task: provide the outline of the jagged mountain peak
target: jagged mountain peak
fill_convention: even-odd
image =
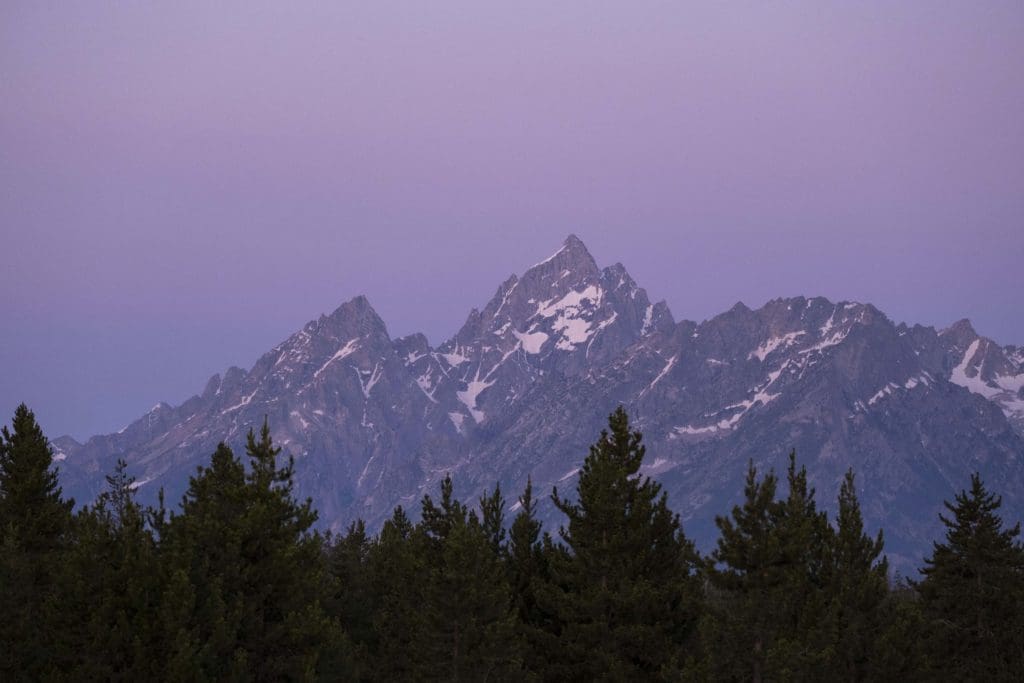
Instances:
[[[759,320],[773,332],[808,330],[815,328],[831,329],[839,325],[858,323],[866,325],[877,323],[888,325],[892,324],[886,315],[870,303],[843,301],[834,302],[822,296],[808,298],[800,297],[779,298],[768,301],[759,309],[752,311],[739,303],[725,315],[730,315]]]
[[[586,250],[585,245],[579,237],[573,233],[569,233],[563,242],[563,246],[567,248],[581,248]]]
[[[304,328],[277,347],[275,351],[285,352],[299,348],[309,350],[315,356],[343,345],[354,339],[364,339],[363,345],[381,346],[390,344],[391,340],[385,323],[372,306],[366,296],[359,295],[343,303],[332,312],[308,323]]]
[[[729,310],[720,315],[743,315],[751,313],[753,311],[745,303],[741,301],[737,301]]]
[[[571,234],[553,255],[530,268],[521,276],[512,275],[500,285],[492,298],[482,310],[473,309],[459,333],[442,345],[442,350],[469,346],[488,335],[511,339],[528,353],[537,354],[549,339],[552,343],[548,350],[571,352],[590,337],[602,323],[613,324],[612,317],[639,318],[638,329],[643,328],[645,315],[649,327],[671,317],[666,304],[651,310],[644,290],[640,289],[620,262],[601,270],[582,241]],[[553,322],[558,335],[547,329],[546,319]],[[622,308],[638,308],[639,315],[628,314]]]
[[[965,318],[954,323],[950,326],[940,331],[938,335],[948,343],[959,349],[964,350],[973,342],[977,340],[980,336],[975,329],[969,319]]]
[[[383,321],[372,306],[368,298],[364,295],[357,295],[351,299],[342,303],[330,314],[321,318],[333,320],[343,320],[357,322],[363,322],[375,326],[385,326]]]
[[[402,337],[395,340],[395,345],[399,352],[405,351],[420,354],[425,354],[430,352],[431,348],[427,337],[422,333],[417,332]]]
[[[223,393],[231,391],[239,385],[247,374],[245,370],[236,366],[232,366],[222,375],[219,373],[214,374],[208,381],[201,395],[205,399],[210,400]]]
[[[432,400],[443,406],[461,434],[470,434],[477,424],[491,423],[490,415],[505,414],[540,383],[581,374],[617,355],[640,338],[655,331],[669,329],[674,323],[666,303],[652,304],[620,262],[600,270],[581,240],[572,234],[554,255],[527,270],[523,275],[506,278],[483,310],[473,309],[459,332],[437,348],[430,361],[419,361],[414,369],[419,384]]]
[[[945,334],[949,333],[956,334],[969,334],[977,337],[977,333],[970,319],[966,318],[962,318],[943,330],[940,334]]]
[[[546,280],[556,277],[560,279],[569,278],[576,281],[590,277],[595,277],[600,273],[596,262],[583,242],[571,233],[556,252],[547,258],[531,267],[524,274],[521,280]]]
[[[234,367],[209,379],[203,393],[176,407],[161,405],[117,434],[93,437],[85,444],[60,440],[62,469],[71,473],[68,488],[83,503],[95,496],[117,457],[128,459],[148,503],[158,487],[179,496],[194,468],[222,439],[237,446],[248,429],[269,418],[277,442],[296,458],[297,491],[315,498],[325,524],[338,528],[359,516],[378,526],[397,502],[406,505],[436,485],[437,478],[450,471],[465,500],[500,482],[504,490],[518,490],[530,475],[540,489],[574,478],[586,449],[615,405],[626,404],[649,445],[645,472],[662,480],[698,539],[714,533],[712,515],[734,501],[747,460],[776,467],[794,446],[822,491],[833,491],[848,466],[854,466],[872,491],[864,500],[865,516],[886,527],[905,548],[915,544],[913,532],[931,512],[914,503],[890,517],[892,501],[935,492],[977,468],[1009,483],[1024,481],[1024,443],[1005,420],[1010,417],[1024,434],[1024,353],[978,336],[965,320],[939,334],[931,327],[895,325],[872,304],[803,297],[775,298],[754,311],[742,303],[702,323],[674,322],[665,302],[652,303],[620,262],[600,269],[581,240],[571,234],[555,254],[520,275],[507,277],[484,307],[472,311],[458,334],[434,348],[422,333],[393,339],[365,296],[358,296],[314,320],[259,359],[249,371]]]

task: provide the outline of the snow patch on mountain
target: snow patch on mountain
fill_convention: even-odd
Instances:
[[[465,390],[456,392],[457,399],[468,409],[476,424],[482,422],[486,417],[484,412],[477,408],[477,398],[484,390],[493,385],[494,382],[488,382],[475,379],[467,383],[467,387]]]
[[[346,358],[357,350],[359,338],[356,338],[349,341],[321,366],[318,370],[314,372],[313,378],[316,379],[326,370],[328,366],[337,361]]]
[[[518,339],[524,351],[531,354],[539,354],[544,344],[549,338],[548,334],[542,331],[522,333],[518,331],[513,331],[514,336]]]
[[[899,389],[899,385],[890,382],[868,399],[868,404],[869,406],[873,405],[887,396],[891,395],[894,390]]]
[[[836,346],[843,342],[849,334],[849,330],[836,330],[832,335],[809,347],[800,351],[800,353],[805,355],[825,350],[831,347]]]
[[[928,372],[923,372],[919,375],[908,379],[904,384],[904,388],[909,390],[914,388],[919,385],[930,386],[931,382],[934,380]]]
[[[240,402],[229,407],[223,410],[222,412],[225,413],[236,411],[249,404],[259,390],[259,387],[256,387],[251,393],[246,396],[242,398]]]
[[[639,394],[638,398],[643,396],[655,387],[671,370],[678,361],[678,355],[671,358],[647,387]]]
[[[977,338],[969,345],[960,362],[951,372],[950,381],[986,398],[998,404],[1006,415],[1011,418],[1024,419],[1024,398],[1021,394],[1024,389],[1024,373],[997,375],[992,377],[987,381],[982,378],[982,365],[984,358],[982,346],[991,343],[982,338]]]
[[[569,292],[557,300],[550,300],[539,303],[533,317],[554,318],[551,326],[553,331],[561,335],[556,344],[556,348],[565,351],[573,351],[575,347],[588,341],[592,334],[592,322],[583,317],[584,309],[596,307],[601,303],[603,292],[599,286],[591,285],[581,290]]]
[[[470,358],[458,352],[452,353],[444,353],[436,354],[441,358],[443,358],[448,365],[453,368],[457,367],[464,363],[468,362]]]
[[[462,413],[456,412],[449,412],[448,415],[449,418],[455,427],[459,434],[463,434],[463,425],[465,417]]]
[[[416,382],[421,390],[431,402],[436,403],[438,402],[434,395],[435,389],[433,378],[434,368],[429,368],[427,372],[417,377]]]
[[[548,318],[558,315],[577,315],[584,301],[590,301],[594,305],[600,304],[603,292],[599,286],[591,285],[580,291],[571,291],[558,300],[550,300],[538,304],[536,316]]]
[[[361,387],[364,398],[368,399],[372,390],[382,376],[382,363],[377,363],[372,370],[360,370],[355,368]]]
[[[581,469],[577,467],[570,470],[561,476],[558,480],[560,482],[567,480],[571,478],[577,474]]]
[[[642,324],[641,331],[642,336],[646,335],[651,328],[653,321],[653,316],[654,306],[652,304],[647,306]]]
[[[697,435],[714,433],[719,431],[718,425],[713,425],[702,427],[696,427],[689,425],[676,427],[674,429],[674,433],[680,435]]]
[[[764,342],[756,349],[749,354],[748,360],[752,359],[756,357],[759,361],[764,362],[765,358],[777,349],[782,348],[786,348],[791,345],[801,336],[806,333],[802,331],[785,334],[779,337],[774,337],[769,339]]]

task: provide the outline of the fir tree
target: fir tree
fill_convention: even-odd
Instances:
[[[553,580],[562,588],[553,609],[559,616],[560,668],[548,673],[576,680],[588,680],[603,676],[627,679],[658,677],[668,666],[686,656],[686,646],[697,622],[696,552],[681,530],[678,516],[670,511],[660,485],[638,473],[645,453],[641,433],[630,430],[627,413],[620,407],[609,418],[609,427],[592,447],[580,470],[575,503],[552,492],[553,503],[568,517],[568,525],[559,532],[568,552],[552,555]]]
[[[935,672],[954,680],[1019,680],[1024,671],[1024,548],[1018,540],[1020,523],[1006,529],[998,512],[1002,499],[987,490],[978,474],[971,476],[971,490],[957,493],[954,503],[944,503],[952,517],[939,516],[947,529],[944,543],[935,542],[932,556],[925,559],[924,578],[918,586],[924,614],[930,629],[930,642]]]

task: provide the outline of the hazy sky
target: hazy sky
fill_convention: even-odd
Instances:
[[[677,318],[709,318],[740,300],[754,307],[775,296],[814,295],[873,302],[895,319],[944,326],[963,316],[1001,343],[1024,344],[1024,2],[569,2],[549,3],[416,2],[234,3],[80,3],[6,0],[0,11],[0,422],[24,399],[35,409],[48,435],[115,431],[160,400],[179,403],[230,364],[245,366],[304,323],[357,294],[366,293],[395,336],[422,330],[435,343],[456,331],[471,307],[485,304],[501,280],[550,254],[571,231],[584,239],[602,266],[621,260],[653,299],[666,298]]]

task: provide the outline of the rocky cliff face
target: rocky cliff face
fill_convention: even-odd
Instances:
[[[580,241],[572,235],[552,257],[505,281],[482,310],[473,310],[457,334],[434,349],[422,334],[393,340],[365,297],[358,297],[314,321],[263,356],[248,372],[234,367],[210,380],[203,392],[175,408],[162,403],[120,433],[95,437],[81,445],[66,437],[55,440],[66,489],[82,503],[95,496],[117,457],[125,458],[138,479],[140,497],[151,500],[162,486],[172,505],[221,439],[241,449],[245,432],[268,416],[276,441],[296,458],[298,495],[313,497],[325,525],[337,528],[360,516],[377,527],[398,503],[416,511],[419,498],[451,472],[459,495],[472,499],[499,481],[512,501],[531,476],[538,490],[571,489],[579,466],[614,406],[625,404],[649,444],[645,472],[663,482],[690,535],[707,548],[716,536],[713,520],[738,500],[747,462],[783,470],[788,452],[795,447],[825,505],[831,506],[845,470],[856,470],[867,525],[885,527],[888,551],[897,566],[911,571],[937,535],[940,506],[978,470],[1005,498],[1007,518],[1020,519],[1024,499],[1024,351],[980,337],[965,320],[940,333],[929,327],[896,325],[872,305],[801,298],[773,300],[755,312],[741,304],[705,323],[675,322],[664,302],[652,303],[619,263],[601,270]],[[555,526],[561,521],[548,505],[541,514]]]

